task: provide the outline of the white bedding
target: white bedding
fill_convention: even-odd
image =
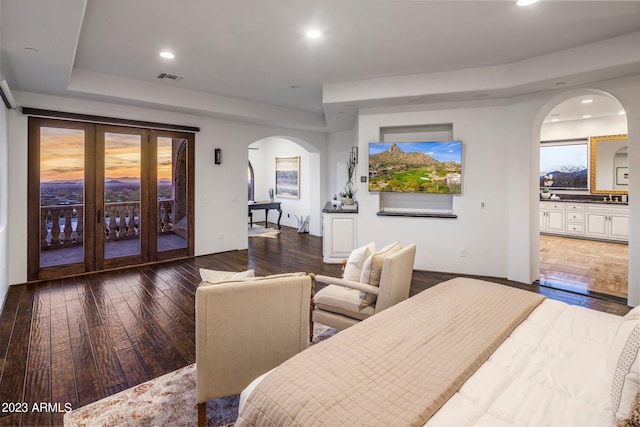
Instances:
[[[606,372],[607,357],[611,343],[621,322],[621,317],[579,307],[552,300],[545,300],[510,336],[443,407],[425,425],[429,427],[455,426],[460,427],[552,426],[609,427],[615,425],[610,395],[611,381]]]
[[[524,320],[488,359],[424,426],[429,427],[505,427],[510,426],[611,427],[616,424],[610,396],[611,380],[606,371],[608,351],[623,317],[617,316],[547,299]],[[267,373],[250,384],[241,395],[241,405],[254,388]]]

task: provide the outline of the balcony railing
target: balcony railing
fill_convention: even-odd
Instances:
[[[41,229],[41,250],[49,250],[67,248],[77,246],[82,246],[84,238],[84,205],[70,205],[48,206],[41,207],[40,219]],[[104,231],[105,242],[135,239],[139,239],[141,231],[140,208],[140,202],[125,202],[121,203],[105,203]],[[157,235],[173,234],[176,230],[174,228],[174,200],[159,200],[157,204]]]

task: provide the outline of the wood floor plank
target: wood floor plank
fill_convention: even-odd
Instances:
[[[105,397],[103,385],[94,358],[91,346],[87,340],[77,338],[72,341],[71,349],[72,357],[71,361],[74,367],[75,383],[78,399],[78,405],[82,406]],[[64,355],[68,357],[68,353],[59,353],[55,356]],[[114,376],[110,374],[110,377]]]
[[[121,383],[125,381],[124,374],[117,358],[112,344],[104,326],[100,325],[89,328],[91,348],[93,349],[93,356],[98,373],[103,387],[107,388]],[[88,347],[88,341],[82,337],[74,340],[74,347],[82,345]]]
[[[116,355],[122,367],[126,367],[123,372],[127,383],[129,387],[145,382],[153,378],[152,371],[148,369],[148,368],[135,348],[133,346],[129,348],[116,351]]]
[[[30,345],[30,335],[32,316],[32,310],[35,292],[35,285],[28,285],[18,301],[17,306],[15,319],[6,355],[2,374],[0,382],[0,402],[22,402],[24,397],[29,345]]]
[[[31,372],[49,369],[51,365],[51,316],[42,316],[38,317],[34,317],[32,321],[31,334],[29,338],[30,342],[29,349],[27,372]]]
[[[26,378],[25,387],[25,396],[24,400],[29,406],[30,410],[23,415],[22,420],[22,424],[31,426],[50,425],[52,422],[51,412],[48,407],[44,407],[38,406],[43,403],[46,404],[52,403],[50,385],[51,387],[50,369],[46,368],[28,373]]]

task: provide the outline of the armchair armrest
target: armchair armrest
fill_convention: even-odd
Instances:
[[[321,275],[316,275],[315,278],[316,281],[321,283],[337,285],[338,286],[342,286],[368,293],[378,295],[379,291],[378,287],[373,286],[363,283],[351,281],[339,278],[332,277]]]

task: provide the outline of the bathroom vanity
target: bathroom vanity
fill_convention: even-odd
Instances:
[[[540,201],[540,233],[560,235],[571,237],[628,242],[629,234],[629,224],[628,204],[620,202],[606,202],[574,200],[569,199],[558,201]]]

